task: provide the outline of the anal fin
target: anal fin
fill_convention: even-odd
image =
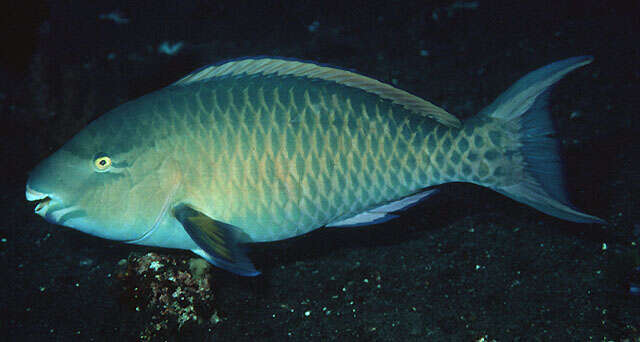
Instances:
[[[246,248],[245,243],[250,241],[249,237],[239,228],[229,224],[213,219],[197,210],[185,204],[180,204],[174,208],[173,213],[177,220],[181,223],[185,230],[193,240],[200,248],[192,251],[214,265],[221,268],[236,274],[244,276],[255,276],[261,273],[255,269],[255,268],[246,254]]]
[[[325,226],[330,227],[355,227],[367,225],[371,225],[383,223],[399,216],[393,213],[407,209],[436,193],[437,193],[438,189],[429,189],[377,207],[364,211],[353,216],[341,219],[330,223]]]

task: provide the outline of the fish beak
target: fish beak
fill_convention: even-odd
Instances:
[[[35,213],[41,216],[45,216],[50,203],[52,199],[49,195],[34,190],[27,185],[26,190],[26,199],[29,201],[36,201]]]

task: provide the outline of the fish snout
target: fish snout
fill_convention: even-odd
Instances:
[[[35,190],[27,184],[26,189],[26,200],[32,202],[36,202],[36,205],[34,211],[37,214],[43,217],[46,217],[48,211],[52,204],[55,200],[49,195]]]

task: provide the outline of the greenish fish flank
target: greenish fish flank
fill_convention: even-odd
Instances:
[[[561,163],[547,106],[549,87],[569,72],[592,61],[588,55],[555,62],[526,75],[474,117],[462,122],[438,106],[394,87],[356,73],[307,62],[265,57],[240,59],[200,69],[169,86],[122,105],[98,118],[32,171],[26,187],[26,199],[37,202],[35,212],[49,221],[101,237],[136,244],[191,250],[217,266],[241,275],[259,275],[246,254],[246,244],[287,239],[324,226],[353,226],[375,224],[396,217],[399,211],[437,192],[433,187],[446,182],[469,182],[485,186],[550,215],[574,222],[605,223],[599,218],[581,212],[569,204],[561,172]]]

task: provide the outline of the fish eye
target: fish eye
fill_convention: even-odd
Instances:
[[[100,172],[104,172],[109,170],[112,164],[112,162],[111,158],[105,155],[99,155],[101,156],[97,156],[94,160],[94,167],[96,171]]]

